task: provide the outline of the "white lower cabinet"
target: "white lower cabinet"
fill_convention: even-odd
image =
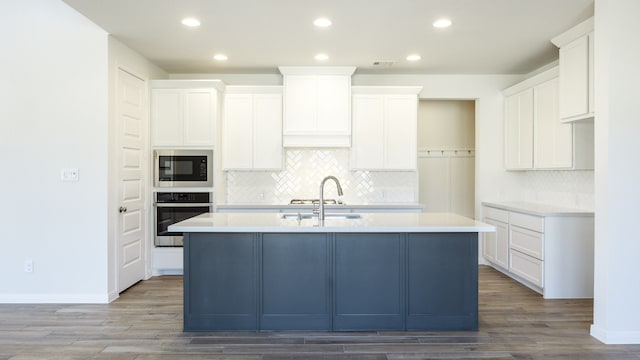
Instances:
[[[483,221],[496,226],[497,232],[484,234],[483,256],[491,265],[532,289],[542,294],[546,299],[559,298],[593,298],[593,270],[594,218],[593,213],[536,204],[522,203],[483,203]],[[504,253],[508,254],[508,260],[505,264]]]
[[[532,283],[538,287],[543,288],[543,262],[540,260],[524,254],[512,249],[510,252],[510,262],[509,271]]]
[[[483,255],[485,259],[498,266],[504,270],[508,270],[509,247],[508,240],[509,235],[508,230],[508,212],[506,211],[493,208],[488,208],[484,207],[483,212],[484,216],[483,221],[496,227],[496,233],[483,233]]]

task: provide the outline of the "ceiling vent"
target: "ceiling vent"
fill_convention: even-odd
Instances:
[[[374,61],[373,63],[373,67],[380,68],[388,68],[394,65],[395,63],[395,61],[391,60],[381,60],[377,61]]]

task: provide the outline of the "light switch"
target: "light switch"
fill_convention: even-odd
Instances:
[[[61,171],[61,180],[67,182],[74,182],[79,181],[79,170],[76,168],[63,168]]]

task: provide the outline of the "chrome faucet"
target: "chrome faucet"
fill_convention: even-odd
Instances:
[[[343,191],[338,179],[334,176],[326,176],[322,181],[320,185],[319,194],[319,206],[318,219],[322,221],[324,221],[325,217],[325,213],[324,194],[323,194],[325,182],[330,179],[334,181],[335,182],[337,187],[338,195],[341,196],[343,195]]]

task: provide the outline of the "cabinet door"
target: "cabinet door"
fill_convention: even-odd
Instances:
[[[317,118],[316,128],[319,134],[350,134],[350,77],[346,76],[317,76]]]
[[[492,233],[484,233],[483,236],[484,241],[483,244],[484,245],[483,254],[484,258],[494,264],[508,271],[509,242],[508,241],[508,224],[486,218],[482,221],[496,227],[496,232]]]
[[[299,134],[309,133],[315,130],[317,114],[317,85],[315,76],[285,76],[284,97],[285,101],[284,116],[284,134]]]
[[[236,330],[253,331],[258,330],[257,309],[256,248],[255,234],[235,233],[220,234],[202,233],[185,234],[184,249],[185,294],[184,303],[184,331]]]
[[[384,165],[383,161],[384,157],[384,97],[381,95],[353,95],[353,131],[352,135],[353,141],[351,151],[351,169],[383,169]]]
[[[489,222],[496,227],[496,231],[495,235],[496,239],[495,263],[507,271],[509,264],[508,262],[509,258],[509,237],[508,224],[497,221]]]
[[[589,86],[589,36],[583,36],[564,46],[559,51],[560,107],[560,118],[564,119],[583,115],[589,113],[589,97],[590,93]]]
[[[216,104],[215,91],[204,89],[197,89],[193,90],[184,90],[184,145],[193,146],[214,146],[214,141]]]
[[[573,164],[573,125],[570,123],[561,123],[559,118],[558,109],[558,79],[554,79],[534,87],[534,168],[549,169],[572,168]]]
[[[253,99],[253,169],[281,169],[283,159],[282,136],[282,96],[279,94],[254,94]]]
[[[250,169],[252,165],[252,121],[253,117],[252,110],[252,96],[249,94],[227,94],[225,98],[223,122],[222,157],[222,165],[223,169]]]
[[[262,278],[261,317],[260,326],[262,330],[331,330],[330,288],[329,277],[330,272],[329,245],[328,235],[324,233],[312,234],[278,234],[271,233],[263,235],[262,244]]]
[[[385,129],[385,169],[396,170],[415,170],[417,166],[417,95],[387,95],[386,100]]]
[[[477,329],[478,325],[477,311],[478,307],[478,280],[477,276],[478,266],[478,238],[477,233],[413,233],[408,235],[407,246],[408,265],[408,278],[406,330],[428,330],[465,329],[470,330]]]
[[[404,270],[404,244],[399,234],[336,234],[335,245],[335,310],[334,331],[357,330],[399,330],[403,329],[405,294],[403,274]]]
[[[152,146],[182,145],[183,133],[183,119],[182,121],[183,112],[182,95],[181,90],[173,89],[154,89],[151,93],[151,100],[152,106],[151,113],[152,135]]]
[[[492,263],[495,263],[496,255],[496,238],[497,236],[495,232],[488,232],[482,234],[483,240],[483,255],[484,259]],[[495,222],[490,219],[484,218],[482,221],[488,224],[495,226]]]
[[[505,114],[505,167],[508,169],[531,169],[533,166],[533,90],[532,88],[511,96],[506,99]]]

